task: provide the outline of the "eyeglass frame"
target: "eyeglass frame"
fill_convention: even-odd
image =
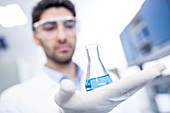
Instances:
[[[75,29],[79,28],[77,26],[78,21],[76,17],[68,16],[62,16],[60,17],[54,17],[47,19],[40,20],[34,23],[33,26],[35,30],[38,34],[38,37],[41,38],[40,34],[37,32],[37,30],[38,26],[42,25],[48,22],[54,22],[55,21],[56,22],[61,21],[74,20],[76,23]]]

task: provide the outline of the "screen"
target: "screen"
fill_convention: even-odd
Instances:
[[[157,3],[153,0],[146,0],[139,11],[132,20],[125,28],[120,35],[121,40],[125,55],[127,60],[128,66],[135,65],[141,65],[146,62],[148,61],[155,60],[170,54],[170,3],[165,0],[157,0]]]

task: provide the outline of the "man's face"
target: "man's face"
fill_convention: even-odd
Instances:
[[[74,22],[70,23],[70,22],[65,23],[62,21],[57,21],[55,27],[56,28],[54,32],[54,29],[53,31],[49,29],[53,29],[54,26],[51,27],[51,25],[45,25],[45,29],[44,27],[43,30],[47,30],[49,34],[42,38],[40,38],[40,42],[46,54],[48,61],[50,60],[51,61],[57,63],[64,64],[70,62],[72,58],[75,48],[76,39],[75,28],[74,29],[69,26],[73,26]],[[63,7],[59,7],[61,8],[50,8],[43,12],[43,13],[40,18],[40,20],[47,20],[51,18],[64,17],[72,17],[74,18],[73,14],[67,9]],[[46,38],[48,37],[53,37],[51,38]],[[71,30],[71,31],[68,30],[72,29]],[[53,34],[52,35],[52,36],[49,35]],[[43,32],[42,34],[44,35]]]

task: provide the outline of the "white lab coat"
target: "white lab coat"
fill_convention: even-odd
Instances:
[[[54,100],[54,96],[59,86],[59,84],[58,84],[48,77],[49,76],[42,72],[40,72],[40,74],[32,79],[19,85],[16,85],[8,89],[4,92],[3,92],[1,96],[0,107],[0,113],[58,113],[58,108],[57,104],[55,104]]]

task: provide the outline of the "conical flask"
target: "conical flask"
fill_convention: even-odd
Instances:
[[[86,86],[86,91],[89,91],[97,88],[108,84],[111,83],[112,83],[112,81],[103,64],[100,58],[98,47],[98,44],[90,44],[86,46],[86,50],[88,59],[88,63],[86,77],[86,81],[85,88]]]

